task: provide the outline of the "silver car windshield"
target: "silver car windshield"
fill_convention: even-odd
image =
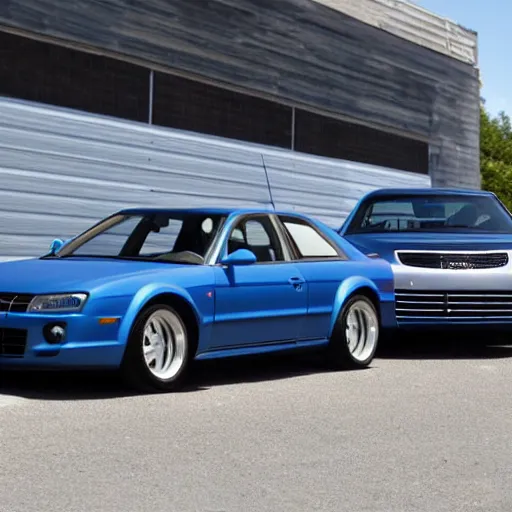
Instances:
[[[420,195],[385,197],[381,197],[370,200],[361,206],[348,228],[346,234],[364,233],[407,232],[479,232],[512,233],[512,218],[505,208],[493,196],[459,195]]]

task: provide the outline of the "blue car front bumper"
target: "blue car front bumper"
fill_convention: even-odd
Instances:
[[[77,314],[41,315],[12,313],[8,315],[0,316],[0,368],[32,367],[53,368],[114,368],[119,367],[124,354],[125,344],[118,341],[120,318],[107,324],[100,324],[100,318]],[[65,326],[65,337],[62,343],[51,343],[45,339],[44,327],[56,323]]]

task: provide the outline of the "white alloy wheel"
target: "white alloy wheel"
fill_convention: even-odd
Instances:
[[[187,333],[181,320],[174,311],[167,309],[157,309],[146,320],[142,333],[142,349],[145,364],[150,373],[159,380],[163,381],[167,381],[174,378],[181,370],[187,359]]]
[[[380,327],[380,319],[375,304],[365,294],[356,294],[348,298],[339,314],[333,329],[326,352],[326,362],[329,367],[335,369],[359,369],[369,367],[375,355],[379,339]]]
[[[375,351],[379,336],[379,321],[375,310],[367,300],[355,300],[349,307],[346,318],[345,329],[345,336],[349,351],[353,359],[359,363],[363,363],[373,356]]]

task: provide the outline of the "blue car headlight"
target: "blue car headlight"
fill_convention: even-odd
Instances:
[[[80,312],[87,300],[88,295],[84,293],[68,293],[66,294],[38,295],[33,298],[28,307],[27,312],[30,313],[43,313],[66,312]]]

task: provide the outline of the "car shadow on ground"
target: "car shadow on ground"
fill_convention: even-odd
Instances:
[[[486,360],[512,358],[512,338],[501,336],[492,336],[487,333],[472,335],[468,333],[454,333],[450,334],[434,332],[421,334],[412,333],[394,337],[393,339],[381,342],[375,357],[382,359],[405,360],[465,360]]]
[[[141,393],[127,388],[117,372],[80,371],[70,372],[52,372],[46,371],[36,372],[14,371],[16,372],[1,372],[0,377],[0,394],[38,400],[92,400],[111,399],[141,395]],[[245,383],[279,380],[327,372],[317,355],[292,354],[229,359],[194,363],[191,368],[191,372],[186,384],[179,392],[186,393],[204,391],[216,386]]]
[[[195,363],[189,384],[184,388],[184,392],[240,383],[250,383],[280,380],[316,374],[327,373],[331,371],[323,365],[321,355],[314,353],[288,354],[270,355],[228,359],[222,359]]]
[[[5,371],[0,374],[0,395],[5,395],[37,400],[56,400],[60,401],[112,399],[133,396],[138,394],[124,386],[118,374],[113,372],[77,371],[73,372],[61,371],[56,372],[44,371]]]
[[[320,355],[307,353],[305,354],[282,354],[278,355],[228,359],[194,363],[187,383],[179,393],[201,392],[217,386],[288,379],[330,372],[323,367]],[[142,394],[126,387],[117,373],[109,372],[4,372],[0,373],[0,394],[29,399],[66,401],[79,400],[100,400],[136,396]],[[437,335],[428,335],[420,337],[415,335],[382,343],[377,352],[375,361],[368,371],[378,366],[379,359],[402,360],[407,364],[406,360],[487,359],[512,358],[512,346],[503,344],[487,346],[478,341],[469,340],[463,337],[441,337]]]

